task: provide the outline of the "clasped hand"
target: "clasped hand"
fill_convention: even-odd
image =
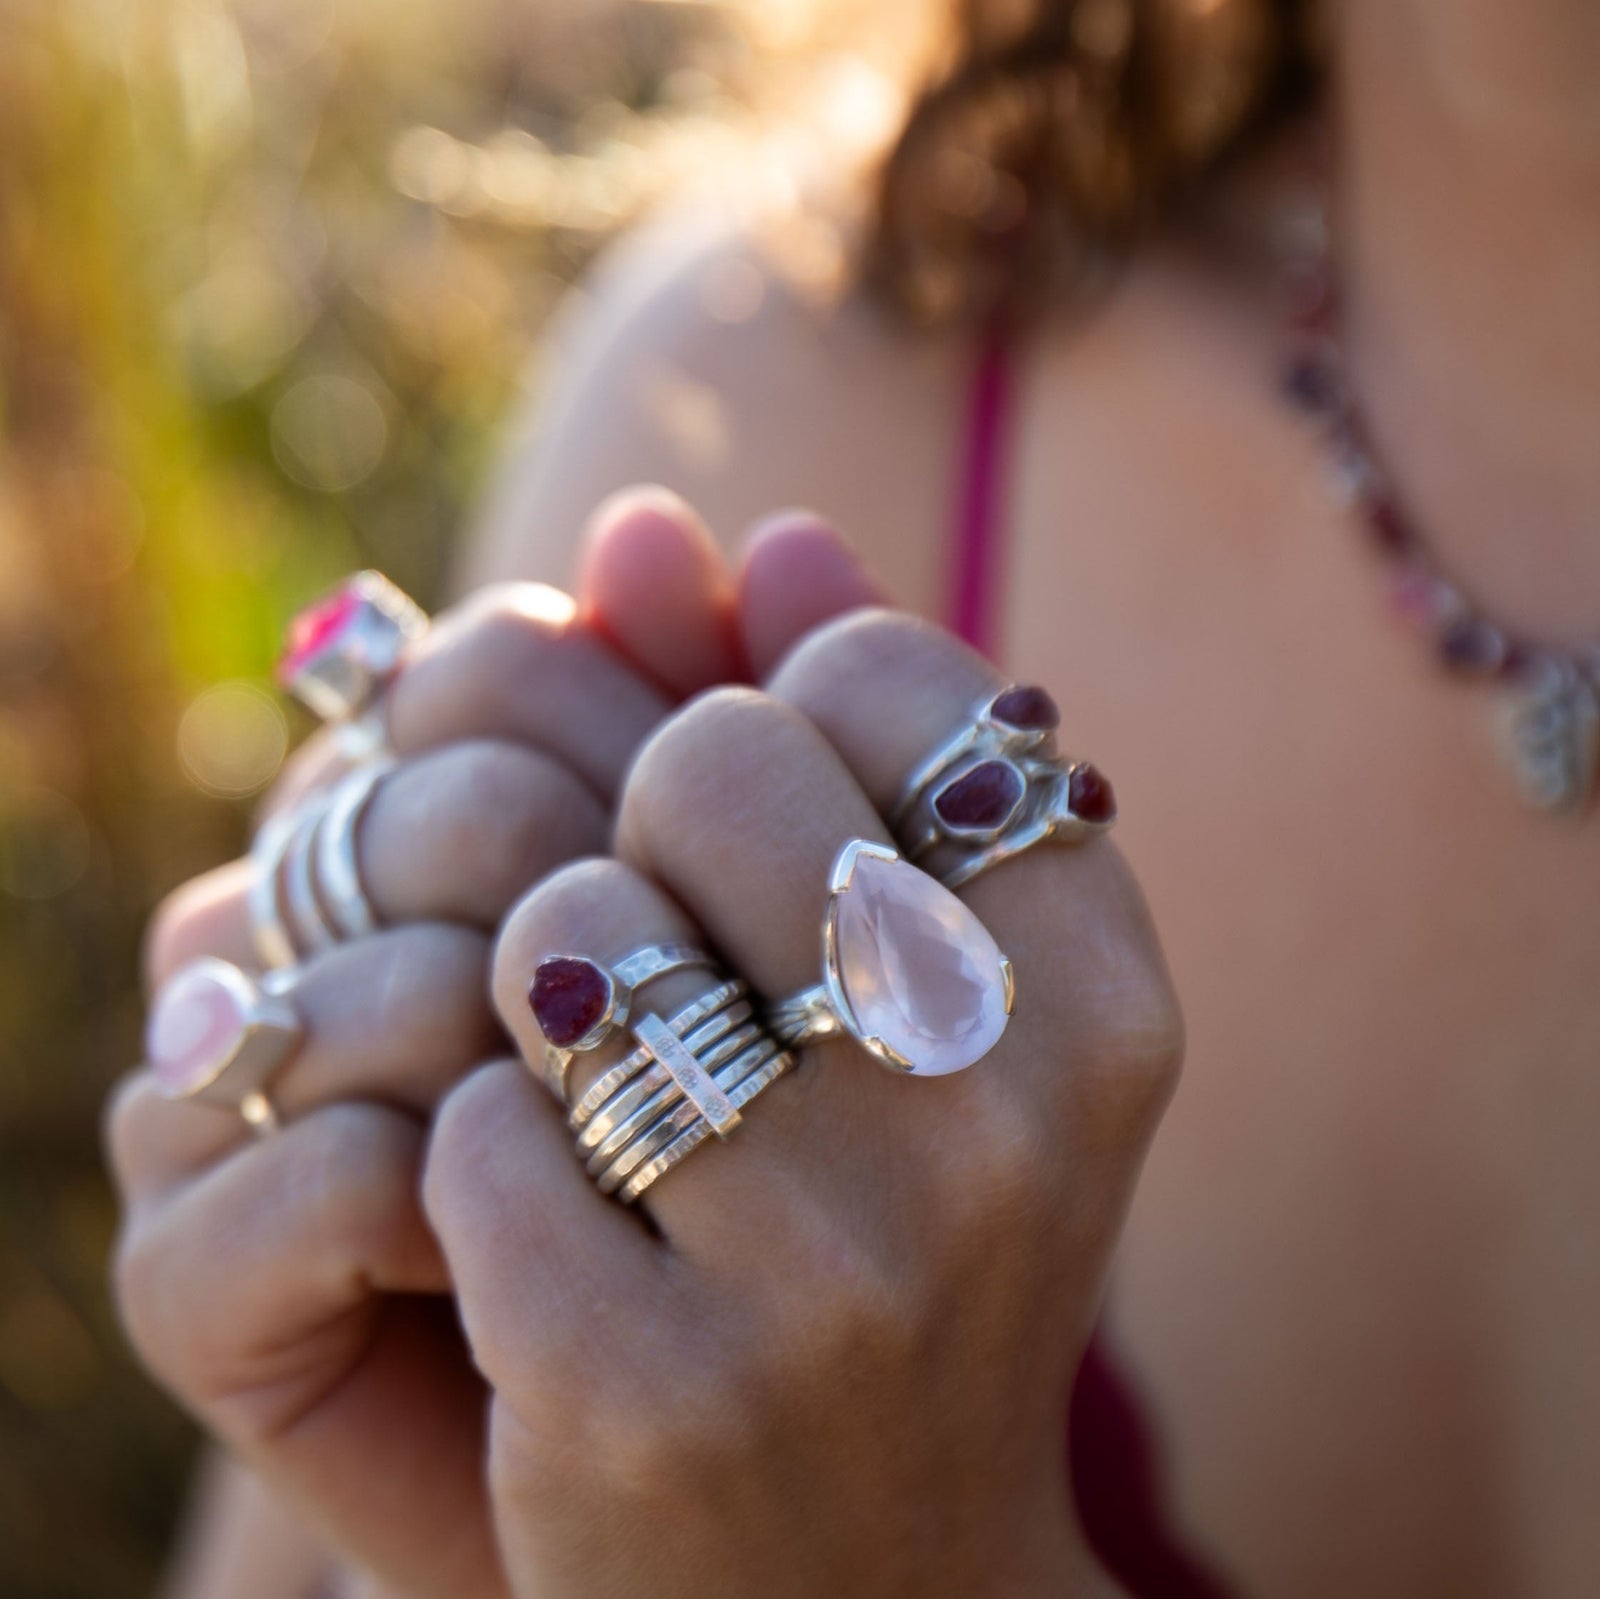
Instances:
[[[1004,684],[991,666],[936,628],[883,608],[843,545],[804,518],[766,529],[732,576],[684,506],[659,495],[613,501],[592,528],[576,604],[536,587],[488,590],[435,622],[386,691],[384,713],[399,763],[376,790],[359,835],[362,875],[384,929],[307,959],[286,983],[305,1041],[271,1087],[284,1125],[263,1140],[218,1106],[170,1101],[139,1071],[115,1095],[107,1136],[126,1211],[115,1275],[123,1315],[143,1359],[183,1403],[388,1591],[428,1599],[621,1596],[1061,1595],[1103,1592],[1070,1511],[1065,1408],[1141,1158],[1175,1080],[1182,1025],[1141,895],[1110,841],[1030,850],[960,891],[1015,966],[1017,1009],[998,1046],[973,1069],[925,1081],[893,1074],[848,1039],[814,1045],[746,1111],[736,1137],[701,1148],[629,1209],[601,1196],[574,1155],[564,1111],[528,1069],[545,1047],[527,1000],[533,969],[554,950],[609,960],[650,941],[701,944],[770,998],[815,984],[830,864],[848,838],[879,839],[908,774]],[[205,954],[253,966],[244,861],[180,889],[155,920],[147,962],[155,988]],[[326,779],[334,756],[319,735],[285,777],[280,804]],[[664,1014],[705,979],[675,972],[650,999]]]

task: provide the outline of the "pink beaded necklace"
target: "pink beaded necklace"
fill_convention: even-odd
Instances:
[[[1281,243],[1290,347],[1283,376],[1283,393],[1317,427],[1329,454],[1333,491],[1359,520],[1374,551],[1389,567],[1389,588],[1396,612],[1428,641],[1439,664],[1459,679],[1500,686],[1504,703],[1500,720],[1501,748],[1520,792],[1531,804],[1548,811],[1581,811],[1594,793],[1600,756],[1600,642],[1571,648],[1519,636],[1477,607],[1442,571],[1401,502],[1372,440],[1351,384],[1339,334],[1339,304],[1323,188],[1317,188],[1313,205],[1296,211]]]

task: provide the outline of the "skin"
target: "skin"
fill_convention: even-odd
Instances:
[[[1155,1416],[1175,1516],[1243,1593],[1569,1596],[1593,1587],[1600,1403],[1591,1357],[1600,1304],[1592,1226],[1600,1195],[1590,1133],[1600,1108],[1593,823],[1557,824],[1520,812],[1486,746],[1484,696],[1442,682],[1383,612],[1377,571],[1319,487],[1315,452],[1270,396],[1275,336],[1260,309],[1177,252],[1150,252],[1091,324],[1043,328],[1028,348],[1012,467],[1007,664],[1059,688],[1072,740],[1114,774],[1125,809],[1119,837],[1149,894],[1190,1020],[1190,1070],[1145,1170],[1118,1253],[1109,1328]],[[1600,21],[1577,0],[1346,0],[1334,19],[1347,90],[1337,111],[1353,358],[1367,407],[1441,558],[1511,621],[1559,637],[1592,631],[1599,580],[1591,419],[1600,403],[1600,138],[1594,112]],[[809,499],[849,531],[881,583],[907,605],[932,610],[967,351],[955,338],[906,342],[855,305],[824,316],[773,282],[755,318],[731,328],[702,313],[704,275],[754,249],[695,230],[673,253],[654,242],[616,264],[598,310],[572,342],[571,382],[544,435],[489,514],[472,577],[555,573],[588,506],[623,483],[653,477],[691,496],[714,527],[730,533],[778,505]],[[762,542],[737,582],[745,653],[763,675],[798,636],[783,618],[866,589],[851,557],[794,528]],[[495,1484],[518,1570],[537,1571],[545,1545],[586,1554],[581,1528],[542,1526],[537,1457],[519,1446]],[[688,453],[636,380],[663,365],[710,395],[728,424],[722,456]],[[660,638],[660,616],[626,588],[625,540],[589,569],[584,616],[611,640]],[[429,1204],[454,1259],[492,1228],[453,1230],[448,1162],[433,1167]],[[514,1418],[541,1370],[530,1361],[495,1380]],[[661,871],[653,831],[640,825],[633,864]],[[471,1078],[472,1095],[522,1082],[502,1069]],[[592,1492],[631,1505],[615,1476],[583,1478]],[[781,1506],[768,1510],[774,1548],[789,1548]],[[465,1299],[491,1330],[492,1290]],[[1539,292],[1512,293],[1534,260]]]

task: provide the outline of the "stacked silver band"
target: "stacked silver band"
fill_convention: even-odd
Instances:
[[[394,760],[379,760],[357,768],[327,790],[317,792],[293,810],[271,819],[259,834],[251,851],[255,872],[249,892],[249,908],[259,956],[269,969],[286,968],[322,950],[378,931],[380,920],[365,889],[359,862],[359,828],[378,784],[395,768]]]
[[[759,1018],[743,981],[727,978],[666,1021],[653,1014],[641,1015],[632,1026],[637,1045],[624,1060],[606,1072],[574,1104],[569,1119],[578,1154],[601,1191],[630,1204],[710,1136],[726,1137],[740,1124],[742,1108],[791,1068],[795,1058],[773,1038]]]

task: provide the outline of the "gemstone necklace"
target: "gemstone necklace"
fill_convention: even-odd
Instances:
[[[1501,749],[1519,790],[1532,805],[1548,811],[1580,811],[1593,797],[1600,755],[1600,641],[1572,648],[1520,636],[1483,612],[1442,572],[1394,489],[1355,397],[1340,339],[1340,317],[1324,186],[1296,199],[1279,239],[1289,344],[1282,385],[1286,397],[1314,423],[1328,451],[1333,491],[1357,519],[1388,571],[1390,597],[1399,616],[1428,641],[1439,665],[1457,678],[1500,687],[1503,702],[1499,724]]]

